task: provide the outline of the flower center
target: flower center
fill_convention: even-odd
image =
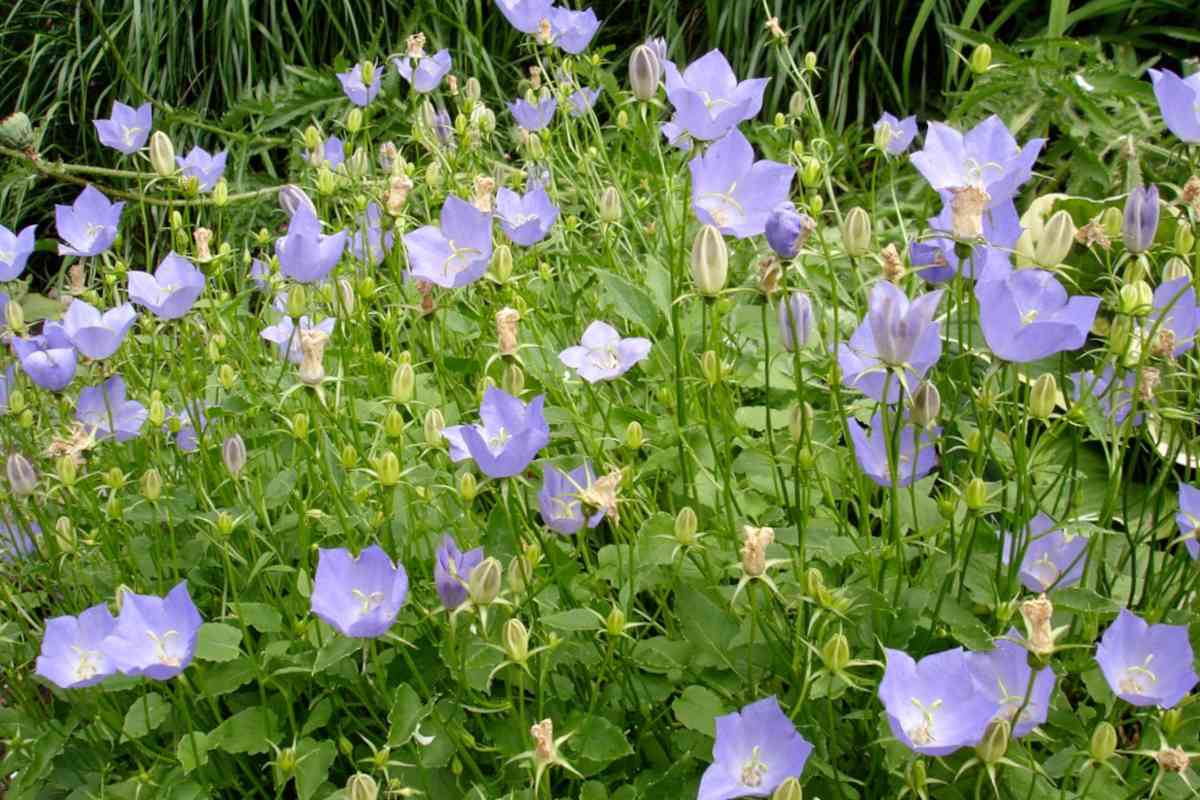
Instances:
[[[161,664],[171,667],[180,667],[181,660],[179,654],[174,651],[173,643],[177,641],[179,636],[178,632],[174,630],[168,630],[161,637],[152,631],[147,631],[147,634],[155,644],[157,659]]]
[[[1138,695],[1145,695],[1157,682],[1157,676],[1148,668],[1153,657],[1153,653],[1146,658],[1144,665],[1127,667],[1119,682],[1119,689],[1124,693]]]
[[[384,597],[383,592],[378,592],[366,593],[358,589],[353,589],[352,592],[359,604],[358,616],[363,617],[382,604]]]
[[[89,222],[86,226],[84,234],[84,239],[83,243],[85,249],[91,247],[101,232],[104,230],[105,226],[101,224],[93,222]]]
[[[606,370],[614,370],[620,368],[620,360],[615,347],[593,349],[590,354],[592,363],[596,368]]]
[[[132,145],[136,139],[137,135],[141,133],[143,129],[138,127],[126,127],[122,126],[123,139],[126,145]]]
[[[725,98],[712,98],[708,92],[704,91],[700,91],[699,93],[706,108],[710,113],[723,107],[732,107],[734,104],[729,100]]]
[[[1021,314],[1020,320],[1023,327],[1032,323],[1037,319],[1038,313],[1037,309],[1031,309]]]
[[[941,699],[935,700],[930,706],[926,707],[915,697],[910,700],[921,712],[922,716],[921,722],[905,731],[912,743],[919,746],[929,745],[935,741],[933,730],[934,715],[943,703]]]
[[[761,760],[760,749],[758,746],[753,746],[750,757],[742,766],[741,773],[741,783],[747,787],[757,787],[761,785],[764,777],[770,767]]]
[[[579,505],[578,501],[567,499],[560,497],[555,497],[551,499],[552,509],[552,517],[556,519],[570,519],[576,517],[576,511]]]
[[[459,248],[453,240],[447,240],[451,253],[450,257],[443,263],[443,273],[448,276],[452,276],[460,274],[471,266],[472,256],[481,255],[481,251],[476,248]]]
[[[82,649],[76,645],[72,645],[72,649],[77,653],[78,659],[75,666],[74,673],[77,681],[84,681],[92,678],[99,674],[99,669],[96,662],[101,655],[98,651]]]
[[[497,453],[503,450],[512,437],[503,425],[495,435],[488,438],[487,443],[489,448],[493,453]]]

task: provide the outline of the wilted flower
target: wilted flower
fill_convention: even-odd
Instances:
[[[275,249],[282,274],[302,283],[309,283],[324,280],[334,268],[344,252],[348,234],[345,230],[329,235],[321,234],[321,222],[306,208],[301,206],[292,217],[285,236],[276,240]]]
[[[1149,73],[1165,124],[1182,142],[1200,144],[1200,73],[1183,78],[1170,70],[1150,69]]]
[[[971,187],[983,191],[988,197],[988,208],[1012,199],[1021,185],[1031,177],[1033,165],[1046,140],[1032,139],[1023,148],[1019,148],[1014,138],[999,117],[992,115],[964,134],[944,124],[932,122],[928,125],[923,149],[909,156],[912,162],[935,190],[951,192]]]
[[[467,600],[467,582],[474,568],[480,564],[485,556],[482,546],[465,552],[461,552],[452,534],[445,534],[435,554],[434,577],[438,594],[446,610],[454,610]]]
[[[375,638],[381,636],[391,627],[407,598],[409,584],[404,565],[395,564],[378,545],[370,545],[355,559],[346,548],[319,549],[318,563],[311,596],[311,610],[322,620],[346,636],[357,638]]]
[[[909,147],[916,135],[917,131],[916,116],[910,116],[901,120],[885,111],[874,126],[875,144],[889,155],[896,156],[902,154]]]
[[[148,411],[140,402],[127,400],[125,383],[121,375],[114,375],[101,385],[81,389],[76,408],[76,418],[97,441],[114,435],[119,443],[137,437],[148,417]]]
[[[496,5],[512,26],[521,32],[532,35],[538,33],[541,22],[549,19],[551,12],[552,0],[496,0]]]
[[[740,131],[735,128],[688,164],[692,175],[692,208],[702,223],[712,224],[726,234],[741,238],[762,234],[772,211],[787,199],[795,172],[793,167],[767,160],[755,161],[753,148]]]
[[[356,106],[364,107],[370,104],[377,96],[381,87],[381,71],[371,67],[371,80],[369,86],[364,80],[363,71],[364,65],[360,63],[343,73],[337,73],[337,77],[347,98]]]
[[[14,235],[7,227],[0,225],[0,281],[12,281],[19,277],[24,270],[28,257],[33,252],[36,242],[36,225],[30,225],[21,230],[19,234]]]
[[[588,87],[580,87],[571,94],[568,99],[571,106],[570,115],[576,117],[581,116],[591,109],[594,105],[603,88],[595,89]]]
[[[856,459],[861,469],[873,482],[882,487],[902,488],[925,476],[936,467],[938,460],[933,441],[942,432],[940,427],[919,430],[908,420],[898,420],[893,413],[886,432],[881,411],[876,411],[871,421],[871,429],[868,433],[854,418],[848,418],[847,423]],[[904,425],[896,439],[898,443],[895,466],[896,482],[893,487],[888,455],[894,433],[893,427],[899,423]]]
[[[129,302],[102,313],[94,307],[80,299],[76,299],[70,304],[62,321],[63,329],[72,344],[81,355],[96,360],[109,358],[120,346],[137,317],[136,311]]]
[[[543,466],[543,483],[538,495],[538,502],[543,522],[550,528],[558,533],[566,535],[577,533],[585,522],[581,499],[582,491],[595,480],[590,463],[586,462],[568,474],[549,464]],[[586,519],[589,527],[596,527],[603,519],[604,513],[601,509]]]
[[[979,219],[981,243],[973,244],[970,256],[964,261],[958,257],[955,240],[954,203],[956,197],[949,192],[940,192],[944,207],[939,215],[928,220],[929,227],[937,236],[912,244],[910,252],[912,263],[924,279],[935,284],[947,281],[960,272],[966,277],[980,281],[1003,278],[1012,271],[1012,252],[1022,232],[1020,220],[1015,206],[1011,199],[992,204],[981,210]]]
[[[409,260],[409,275],[448,288],[457,288],[471,283],[483,276],[487,269],[492,252],[491,217],[460,198],[452,195],[447,197],[441,210],[440,227],[428,225],[404,235],[403,240]]]
[[[47,321],[43,326],[41,335],[25,338],[13,338],[12,345],[24,371],[37,386],[53,391],[60,391],[68,385],[74,376],[77,366],[77,353],[61,324]]]
[[[740,711],[716,717],[712,764],[704,772],[699,789],[698,800],[730,800],[747,796],[767,797],[789,777],[799,777],[813,748],[782,710],[774,695],[744,706]]]
[[[437,88],[446,74],[451,70],[452,60],[448,50],[442,49],[432,56],[420,55],[415,57],[408,55],[393,58],[393,62],[398,72],[407,82],[411,84],[414,91],[421,93],[428,93]]]
[[[778,307],[778,319],[780,338],[785,350],[792,352],[796,349],[806,347],[811,338],[813,330],[813,312],[811,300],[805,293],[797,291],[782,299]]]
[[[1189,639],[1187,626],[1159,624],[1150,625],[1127,609],[1122,609],[1117,618],[1102,636],[1096,651],[1096,659],[1109,685],[1117,696],[1135,706],[1156,706],[1172,708],[1186,697],[1199,680],[1193,668],[1194,655]]]
[[[205,275],[188,260],[176,254],[172,251],[161,261],[154,274],[135,270],[128,273],[128,292],[131,300],[147,308],[161,319],[170,320],[180,318],[188,312],[199,297],[205,287]]]
[[[1139,185],[1131,191],[1125,204],[1122,234],[1127,250],[1132,253],[1142,253],[1152,246],[1159,222],[1158,187],[1153,185],[1148,188]]]
[[[663,132],[673,144],[684,135],[704,142],[721,138],[741,122],[755,116],[760,111],[764,91],[769,78],[750,79],[739,83],[729,63],[720,51],[714,49],[695,61],[681,72],[669,61],[664,63],[667,96],[676,111],[672,120],[663,126]]]
[[[580,345],[567,348],[559,354],[560,362],[576,371],[580,377],[590,383],[614,379],[622,375],[639,362],[647,358],[651,347],[649,339],[638,337],[622,339],[616,329],[602,321],[593,321],[583,333]]]
[[[518,348],[518,324],[520,320],[520,314],[517,310],[510,307],[504,307],[495,314],[499,354],[506,356],[514,356]]]
[[[1152,353],[1159,356],[1178,357],[1193,346],[1200,319],[1195,293],[1189,278],[1183,277],[1162,284],[1154,291],[1151,311],[1145,323],[1146,333],[1152,336],[1149,346]]]
[[[1089,540],[1081,536],[1067,536],[1044,512],[1039,512],[1029,524],[1023,540],[1027,541],[1019,572],[1022,584],[1030,591],[1040,593],[1048,591],[1052,588],[1064,588],[1078,582],[1083,577]],[[1003,536],[1002,562],[1008,564],[1013,556],[1014,536],[1006,531]]]
[[[223,151],[211,154],[196,145],[184,158],[177,157],[176,162],[184,178],[196,178],[200,192],[211,192],[223,174],[226,166],[227,153]]]
[[[116,237],[124,202],[110,203],[102,193],[89,185],[84,188],[71,206],[55,205],[56,224],[59,235],[67,244],[59,243],[58,255],[70,255],[82,257],[98,255],[110,248]]]
[[[779,204],[770,211],[766,219],[764,230],[769,246],[782,258],[794,258],[810,234],[816,228],[816,222],[807,214],[798,213],[790,201]]]
[[[36,673],[63,689],[81,688],[98,684],[117,671],[116,666],[103,649],[103,640],[113,632],[116,622],[106,604],[102,603],[86,609],[78,617],[60,616],[47,621],[39,655],[36,664]]]
[[[1052,273],[1036,269],[1025,269],[1014,272],[1005,278],[976,284],[976,294],[980,309],[980,322],[987,344],[998,357],[1008,361],[1024,363],[1040,360],[1056,353],[1076,350],[1084,345],[1100,303],[1099,298],[1084,296],[1068,297],[1065,289]]]
[[[302,362],[302,356],[303,350],[301,346],[300,335],[304,330],[318,330],[328,336],[332,335],[336,320],[332,318],[327,318],[314,325],[307,316],[301,316],[298,331],[291,317],[284,316],[277,324],[266,328],[260,333],[260,337],[276,344],[280,356],[285,357],[292,363],[299,366]]]
[[[995,717],[1013,723],[1012,734],[1014,738],[1022,737],[1046,721],[1051,694],[1055,683],[1055,674],[1049,666],[1037,672],[1027,704],[1025,701],[1031,674],[1026,650],[1014,641],[1019,635],[1011,628],[1005,638],[998,638],[992,650],[984,652],[966,652],[965,656],[969,670],[979,692],[1000,707]],[[1019,710],[1021,718],[1015,719]]]
[[[537,454],[549,441],[549,429],[543,414],[544,395],[537,396],[527,406],[518,399],[495,387],[488,387],[480,409],[481,425],[461,425],[444,428],[442,434],[449,443],[451,461],[458,462],[472,457],[483,472],[493,478],[513,477],[523,471]]]
[[[1000,704],[976,688],[965,652],[959,648],[932,654],[916,662],[904,652],[885,648],[887,664],[878,692],[887,714],[889,725],[894,736],[913,752],[931,756],[945,756],[962,747],[975,745],[981,738],[987,726],[1000,710]]]
[[[394,242],[394,232],[390,229],[385,233],[382,226],[382,213],[378,203],[370,202],[350,242],[351,250],[355,258],[372,266],[378,266],[392,249]]]
[[[898,287],[887,281],[880,281],[871,289],[868,314],[847,342],[837,345],[837,354],[845,385],[860,390],[870,397],[881,402],[896,403],[904,392],[912,392],[941,355],[940,323],[932,321],[942,294],[941,290],[924,294],[910,301]]]
[[[590,8],[578,11],[563,7],[551,7],[548,18],[550,22],[553,43],[562,50],[573,55],[581,53],[589,44],[599,27],[600,23],[594,11]]]
[[[536,131],[545,128],[552,120],[557,107],[557,100],[551,96],[547,96],[534,105],[523,98],[519,98],[508,105],[509,109],[519,126],[527,131]]]
[[[501,228],[509,239],[519,245],[530,246],[544,239],[558,217],[559,210],[540,183],[535,182],[523,196],[505,187],[499,189],[496,199],[496,212],[499,219]]]
[[[147,102],[136,108],[114,101],[110,119],[97,119],[93,121],[99,138],[103,145],[117,150],[125,155],[130,155],[137,152],[146,144],[152,129],[152,104]]]

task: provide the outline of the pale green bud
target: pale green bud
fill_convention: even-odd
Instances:
[[[811,72],[816,70],[818,62],[818,58],[816,53],[812,51],[807,51],[804,57],[804,66],[807,71]]]
[[[1054,412],[1057,402],[1058,388],[1055,376],[1051,373],[1044,373],[1035,380],[1030,392],[1029,407],[1030,414],[1035,418],[1043,420],[1048,419]]]
[[[843,633],[839,632],[830,637],[823,646],[821,652],[822,661],[827,670],[836,673],[842,672],[848,665],[850,658],[849,641]]]
[[[349,800],[377,800],[379,792],[378,786],[374,778],[364,773],[357,773],[348,779],[346,786],[346,793]]]
[[[1192,273],[1190,268],[1186,261],[1179,257],[1172,257],[1164,264],[1162,279],[1163,283],[1167,283],[1181,278],[1192,279]]]
[[[309,125],[305,130],[303,136],[304,143],[306,148],[312,151],[319,151],[323,146],[323,138],[319,129],[314,125]]]
[[[339,461],[344,470],[348,471],[354,468],[358,462],[358,455],[357,451],[353,445],[348,443],[343,448],[339,456]]]
[[[626,447],[631,450],[638,450],[642,448],[644,444],[644,434],[642,426],[637,420],[633,420],[627,425],[624,436],[624,443]]]
[[[9,329],[17,335],[23,335],[25,331],[25,317],[23,308],[20,303],[15,300],[9,300],[6,306],[5,311]]]
[[[709,386],[714,386],[722,381],[723,368],[715,351],[709,350],[701,356],[701,370]]]
[[[1117,733],[1112,724],[1106,721],[1102,721],[1095,728],[1090,741],[1089,753],[1092,759],[1101,763],[1105,762],[1115,754],[1117,746]]]
[[[158,470],[154,468],[150,468],[144,472],[140,481],[140,487],[143,497],[151,503],[156,502],[161,496],[163,485],[163,480]]]
[[[295,284],[289,289],[287,300],[287,312],[289,316],[297,319],[306,314],[308,302],[306,288],[301,284]]]
[[[391,398],[395,403],[403,405],[411,401],[414,395],[415,381],[415,373],[410,363],[401,363],[393,374],[390,387]]]
[[[69,488],[74,486],[76,482],[78,474],[78,466],[74,457],[70,455],[64,455],[59,458],[56,463],[56,471],[62,484]]]
[[[478,607],[490,605],[498,597],[502,578],[502,570],[499,561],[493,557],[488,557],[473,569],[469,577],[467,585],[468,596],[472,604]]]
[[[398,484],[401,478],[401,470],[398,458],[393,451],[388,451],[375,460],[376,477],[381,486],[389,488]]]
[[[674,523],[674,535],[677,542],[682,545],[687,546],[695,543],[698,526],[698,518],[691,506],[683,506],[677,514]]]
[[[970,65],[973,72],[977,75],[981,75],[987,72],[992,62],[992,51],[990,46],[986,43],[981,43],[974,48],[970,58]]]
[[[293,435],[296,439],[301,440],[306,439],[309,431],[309,417],[303,412],[297,412],[291,419],[291,427]]]
[[[1069,253],[1074,242],[1077,229],[1069,213],[1063,209],[1054,213],[1047,222],[1035,245],[1033,259],[1035,263],[1048,269],[1052,269],[1062,263]]]
[[[611,224],[619,221],[622,214],[622,206],[620,194],[615,186],[609,185],[602,192],[599,199],[599,217],[602,222]]]
[[[223,175],[216,183],[212,191],[212,200],[215,207],[222,208],[228,204],[229,198],[229,191],[227,179]]]
[[[800,90],[795,90],[789,98],[788,113],[794,118],[799,118],[805,113],[807,100],[804,93]]]
[[[626,615],[620,607],[613,605],[605,620],[605,631],[608,636],[613,637],[619,636],[625,631],[626,619]]]
[[[843,231],[843,242],[846,253],[852,257],[861,257],[870,253],[873,245],[873,236],[871,220],[867,212],[862,207],[855,207],[850,210],[845,219]]]
[[[232,391],[237,382],[237,373],[230,364],[222,364],[218,370],[218,378],[221,385],[227,392]]]
[[[478,496],[478,483],[473,473],[469,472],[464,472],[459,479],[459,492],[464,501],[469,504]]]
[[[389,438],[393,439],[397,439],[403,436],[405,428],[405,423],[403,415],[396,409],[392,409],[385,418],[383,427],[385,435]]]
[[[771,800],[803,800],[803,794],[801,785],[798,779],[794,776],[786,779],[777,787],[771,796]]]
[[[513,257],[511,248],[507,244],[502,244],[495,247],[490,264],[490,269],[492,277],[498,282],[503,284],[511,277],[513,270]]]
[[[984,764],[993,765],[1000,761],[1004,756],[1008,747],[1010,731],[1010,723],[1004,719],[992,720],[985,730],[984,736],[976,746],[976,754]]]
[[[691,272],[697,291],[707,297],[715,297],[725,286],[728,270],[728,249],[720,230],[711,225],[705,225],[694,239],[691,256]]]
[[[432,408],[427,411],[423,421],[423,431],[426,444],[432,447],[440,447],[444,442],[444,438],[442,432],[445,426],[445,421],[442,412],[436,408]]]
[[[1177,225],[1174,240],[1174,244],[1176,252],[1181,255],[1185,255],[1190,254],[1196,243],[1196,239],[1190,226],[1181,223]]]
[[[149,159],[154,170],[161,177],[169,177],[175,173],[177,166],[175,160],[175,151],[171,140],[165,132],[158,130],[152,134],[149,144]]]
[[[821,184],[822,174],[822,164],[818,158],[811,156],[803,157],[801,164],[801,183],[807,188],[816,188]]]
[[[529,633],[526,627],[519,619],[514,617],[508,620],[503,629],[503,639],[506,654],[511,661],[517,664],[523,664],[527,662],[529,655]]]
[[[1146,281],[1139,280],[1122,286],[1119,293],[1121,313],[1133,316],[1146,316],[1153,308],[1153,292]]]
[[[978,511],[985,507],[988,501],[987,487],[983,480],[978,477],[970,479],[966,485],[963,492],[963,498],[968,508],[972,511]]]
[[[360,107],[353,107],[347,114],[345,125],[346,130],[350,133],[354,134],[361,130],[363,122],[363,113]]]

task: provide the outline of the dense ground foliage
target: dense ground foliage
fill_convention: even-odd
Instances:
[[[437,37],[412,32],[399,51],[312,75],[341,94],[270,122],[271,144],[179,122],[161,100],[108,106],[91,124],[106,163],[63,160],[38,150],[45,129],[18,112],[0,126],[10,185],[72,187],[52,225],[0,227],[7,351],[0,380],[5,467],[0,594],[0,772],[9,798],[433,797],[438,798],[1126,798],[1191,796],[1200,730],[1193,640],[1200,530],[1195,352],[1200,80],[1062,39],[969,51],[948,122],[883,116],[873,129],[836,134],[821,89],[835,66],[803,51],[774,18],[752,18],[764,69],[738,73],[717,49],[688,62],[652,38],[615,66],[590,50],[600,19],[539,0],[497,0],[488,23],[510,26],[527,65],[517,98],[502,98]],[[29,262],[49,250],[63,259],[48,287],[31,281]],[[770,122],[760,120],[768,91],[789,100]]]

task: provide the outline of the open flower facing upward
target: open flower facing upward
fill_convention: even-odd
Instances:
[[[332,318],[327,318],[314,325],[306,315],[301,317],[298,331],[292,318],[285,316],[276,324],[266,328],[259,334],[262,338],[275,344],[281,357],[286,357],[292,364],[299,365],[303,362],[303,349],[300,335],[307,330],[317,330],[328,336],[332,335],[336,320]]]
[[[538,101],[536,105],[529,102],[524,98],[519,98],[508,105],[509,109],[518,125],[526,131],[537,131],[546,127],[552,120],[557,107],[557,100],[552,96],[546,96]]]
[[[127,399],[125,382],[120,375],[114,375],[101,385],[81,389],[76,408],[76,420],[85,426],[90,435],[98,440],[114,436],[118,442],[123,442],[138,436],[148,416],[148,411],[141,403]]]
[[[311,596],[311,610],[321,619],[344,635],[355,638],[375,638],[381,636],[391,627],[407,598],[409,584],[404,565],[395,564],[378,545],[370,545],[355,559],[346,548],[319,549],[319,558]]]
[[[1029,524],[1025,536],[1026,546],[1019,573],[1022,584],[1030,591],[1039,593],[1046,592],[1052,588],[1064,588],[1078,582],[1082,577],[1086,562],[1088,539],[1081,536],[1068,536],[1054,524],[1053,520],[1043,512],[1039,512]],[[1003,537],[1002,560],[1007,565],[1011,561],[1014,542],[1012,534],[1006,532]]]
[[[36,665],[36,673],[63,689],[81,688],[97,684],[117,671],[113,662],[103,650],[102,642],[115,628],[116,622],[106,604],[102,603],[84,610],[78,617],[62,616],[48,620]]]
[[[464,552],[460,550],[453,536],[446,533],[435,553],[434,575],[437,592],[446,610],[454,610],[467,600],[467,583],[474,568],[480,564],[484,557],[484,549],[480,547]]]
[[[427,93],[435,90],[452,67],[452,60],[448,50],[443,49],[430,56],[425,55],[423,51],[416,54],[410,53],[393,59],[393,63],[399,73],[412,87],[417,93]]]
[[[1154,292],[1151,311],[1146,320],[1145,331],[1149,339],[1147,345],[1153,355],[1164,357],[1177,357],[1192,348],[1200,320],[1200,312],[1198,308],[1194,289],[1189,278],[1183,277],[1161,284]]]
[[[847,423],[856,459],[864,474],[880,487],[903,488],[928,474],[937,466],[938,460],[933,441],[941,432],[941,427],[920,430],[907,419],[903,419],[903,429],[899,432],[895,467],[896,483],[893,487],[888,455],[893,433],[891,429],[897,422],[894,413],[885,429],[881,411],[876,411],[871,421],[871,429],[868,433],[854,418],[848,418]]]
[[[345,249],[348,233],[344,229],[328,236],[322,233],[321,222],[303,205],[293,214],[284,237],[276,240],[275,249],[282,274],[301,283],[309,283],[324,280],[338,263]]]
[[[585,522],[581,498],[582,494],[595,480],[590,463],[586,462],[568,474],[547,463],[543,468],[543,483],[538,495],[538,502],[543,522],[557,533],[568,535],[578,532]],[[587,518],[588,525],[593,528],[599,525],[605,515],[602,509]]]
[[[408,255],[410,276],[448,288],[456,288],[475,282],[486,272],[493,250],[491,226],[491,216],[458,197],[452,195],[447,197],[442,207],[439,226],[427,225],[404,235],[403,242]]]
[[[355,106],[364,107],[370,104],[377,96],[381,87],[381,70],[370,66],[370,83],[364,81],[364,64],[360,63],[343,73],[337,73],[337,77],[346,96]]]
[[[33,251],[36,244],[36,225],[28,225],[17,234],[0,224],[0,281],[12,281],[19,277],[24,270],[28,258]]]
[[[909,147],[916,135],[917,131],[916,116],[910,116],[901,120],[885,111],[873,127],[876,144],[889,155],[896,156],[902,154]]]
[[[940,323],[932,321],[942,295],[941,290],[924,294],[910,301],[900,288],[887,281],[879,281],[870,292],[868,314],[847,342],[837,345],[837,356],[843,375],[843,382],[847,387],[857,389],[873,399],[887,403],[897,403],[903,394],[914,392],[917,385],[941,355]]]
[[[142,149],[150,136],[153,124],[151,103],[147,102],[136,108],[114,101],[110,119],[95,119],[93,123],[102,144],[118,151],[125,155],[130,155]]]
[[[1032,139],[1022,149],[999,117],[992,115],[964,134],[942,123],[932,122],[928,125],[923,149],[909,156],[912,162],[935,190],[956,193],[970,188],[986,194],[986,207],[991,207],[1013,198],[1019,187],[1032,176],[1032,167],[1045,143],[1045,139]]]
[[[109,249],[115,240],[124,202],[111,203],[101,192],[89,185],[83,189],[71,206],[55,205],[56,224],[59,236],[66,242],[59,244],[58,255],[70,255],[82,257],[95,256]]]
[[[590,8],[578,11],[563,7],[552,7],[549,13],[552,41],[560,49],[573,55],[578,54],[586,49],[599,27],[600,23],[594,11]]]
[[[1026,650],[1015,641],[1019,637],[1015,629],[1010,629],[1005,638],[998,638],[992,650],[984,652],[967,652],[965,656],[971,675],[980,693],[1000,706],[995,718],[1008,720],[1012,725],[1013,738],[1022,737],[1046,721],[1052,692],[1055,684],[1055,676],[1051,667],[1045,667],[1037,673],[1027,703],[1025,702],[1031,674]]]
[[[1016,363],[1026,363],[1039,360],[1060,352],[1075,350],[1083,346],[1100,304],[1100,298],[1085,296],[1068,297],[1065,289],[1052,273],[1038,269],[1023,269],[1012,273],[1005,278],[976,284],[976,296],[979,302],[980,324],[989,347],[999,358]]]
[[[904,652],[885,648],[887,658],[886,669],[877,693],[885,708],[892,733],[903,744],[915,753],[931,756],[945,756],[962,747],[975,745],[981,738],[987,726],[1000,710],[1000,704],[977,689],[964,650],[957,648],[929,655],[917,662]]]
[[[499,219],[501,228],[509,239],[519,245],[530,246],[544,239],[559,216],[559,208],[554,204],[541,184],[535,181],[523,196],[506,187],[499,188],[496,198],[496,212]]]
[[[1189,693],[1199,680],[1192,666],[1194,657],[1186,625],[1150,624],[1127,609],[1122,609],[1117,618],[1103,634],[1096,650],[1096,659],[1107,682],[1117,696],[1135,706],[1156,706],[1172,708]]]
[[[181,581],[164,597],[124,592],[117,621],[112,633],[103,640],[103,651],[121,673],[164,681],[179,675],[191,662],[203,620],[189,594],[186,581]]]
[[[184,178],[194,178],[197,182],[199,191],[203,193],[212,191],[223,174],[226,166],[227,155],[226,151],[220,151],[212,154],[200,147],[194,146],[185,157],[176,157],[177,164]]]
[[[1200,559],[1200,490],[1189,484],[1181,483],[1179,487],[1179,505],[1180,509],[1175,518],[1179,532],[1185,547],[1193,560]]]
[[[22,369],[37,386],[53,391],[60,391],[68,385],[74,376],[77,368],[77,353],[62,325],[55,322],[45,322],[40,335],[26,338],[13,338],[12,347],[20,362]]]
[[[757,78],[739,82],[724,55],[718,50],[714,49],[690,64],[681,72],[671,61],[664,61],[666,93],[675,110],[674,117],[663,126],[663,133],[675,144],[682,136],[703,141],[711,141],[722,137],[742,122],[755,116],[761,109],[763,94],[769,78]]]
[[[650,340],[640,337],[622,338],[616,329],[602,321],[594,321],[586,329],[579,345],[566,348],[559,355],[559,360],[565,365],[576,370],[579,377],[590,383],[618,378],[636,364],[648,357],[651,346]]]
[[[481,424],[452,426],[443,429],[442,434],[450,444],[450,459],[455,462],[473,458],[485,474],[494,478],[512,477],[522,472],[549,441],[549,429],[543,414],[544,395],[537,396],[527,406],[518,399],[495,387],[488,387],[480,408]]]
[[[1188,143],[1200,143],[1200,72],[1183,78],[1170,70],[1150,69],[1150,74],[1154,91],[1165,123],[1169,130],[1182,141]]]
[[[744,238],[764,233],[768,218],[774,209],[787,200],[795,171],[793,167],[768,160],[755,161],[753,148],[740,131],[735,128],[708,148],[707,152],[693,159],[689,165],[692,177],[692,207],[700,222],[713,225],[728,235]]]
[[[205,275],[187,259],[171,251],[160,263],[153,275],[147,272],[134,270],[128,273],[128,292],[131,300],[147,308],[161,319],[171,320],[180,318],[188,312],[202,293],[205,285]]]
[[[126,303],[102,313],[91,305],[78,298],[71,302],[62,321],[63,329],[72,344],[80,354],[88,358],[99,360],[112,356],[120,346],[138,316],[131,303]]]
[[[496,0],[496,5],[512,26],[521,32],[532,35],[538,33],[540,27],[543,20],[548,20],[551,14],[552,0]]]
[[[782,710],[774,695],[747,705],[739,711],[716,717],[712,764],[703,772],[697,800],[731,800],[744,797],[767,797],[789,777],[799,777],[813,748]]]

